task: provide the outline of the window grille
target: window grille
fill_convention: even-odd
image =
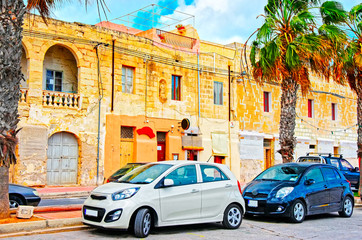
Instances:
[[[125,127],[121,126],[121,138],[129,139],[133,139],[134,138],[134,134],[133,127]]]
[[[157,141],[160,142],[165,142],[166,140],[166,132],[157,132]]]

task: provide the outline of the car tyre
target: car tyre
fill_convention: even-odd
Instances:
[[[304,221],[306,214],[306,208],[304,203],[299,199],[298,199],[294,201],[291,208],[290,219],[291,222],[296,223],[300,223]]]
[[[23,200],[19,197],[14,195],[10,195],[9,198],[9,206],[11,209],[14,208],[18,208],[20,204],[21,205],[25,205],[24,204]]]
[[[239,228],[239,227],[242,222],[243,212],[241,208],[241,207],[236,204],[230,204],[225,210],[224,212],[223,221],[222,223],[225,228],[230,229],[235,229]]]
[[[150,211],[147,208],[143,208],[139,210],[136,215],[134,225],[134,233],[136,237],[143,238],[147,237],[149,235],[152,224],[152,216]]]
[[[353,202],[350,196],[346,196],[343,201],[342,206],[342,211],[340,211],[338,212],[340,216],[345,217],[351,217],[353,212]]]

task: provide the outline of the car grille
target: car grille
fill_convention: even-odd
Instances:
[[[255,199],[254,198],[265,199],[269,196],[267,195],[269,194],[259,193],[256,195],[255,195],[250,192],[247,192],[246,191],[245,196],[251,198]]]
[[[105,200],[107,197],[106,196],[98,195],[91,194],[90,197],[95,200]]]
[[[84,219],[91,221],[97,222],[101,222],[103,218],[103,217],[105,214],[105,209],[101,208],[98,208],[84,205],[83,208],[83,215]],[[85,214],[86,209],[93,210],[98,212],[97,215],[98,216],[90,216]]]

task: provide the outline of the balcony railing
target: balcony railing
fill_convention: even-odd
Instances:
[[[27,101],[28,89],[22,88],[21,87],[20,92],[19,103],[27,103]]]
[[[43,91],[43,106],[59,107],[74,108],[79,108],[80,106],[80,97],[78,94],[72,93],[57,92],[49,91]]]

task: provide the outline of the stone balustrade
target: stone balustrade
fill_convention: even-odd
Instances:
[[[28,89],[26,88],[21,88],[20,91],[19,103],[27,103],[27,101]]]
[[[80,97],[78,94],[74,93],[59,92],[49,91],[43,91],[43,106],[59,107],[72,108],[76,108],[76,109],[80,107]]]

